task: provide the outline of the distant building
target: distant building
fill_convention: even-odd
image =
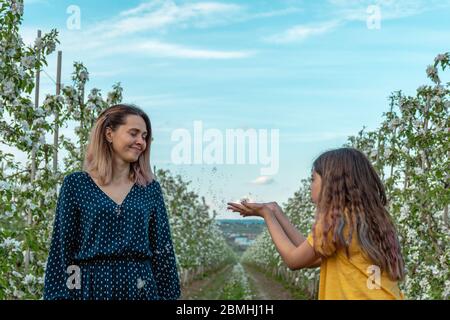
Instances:
[[[235,243],[237,243],[239,245],[245,246],[249,246],[253,244],[254,242],[254,240],[249,240],[248,238],[244,237],[237,237],[234,239]]]

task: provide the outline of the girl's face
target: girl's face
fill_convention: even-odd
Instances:
[[[321,180],[321,176],[314,171],[313,171],[312,175],[311,192],[311,199],[315,205],[317,205],[321,188],[321,184],[322,184]]]
[[[106,135],[107,140],[112,143],[113,150],[116,156],[126,162],[132,163],[138,161],[139,157],[145,150],[147,146],[146,143],[147,131],[145,122],[142,117],[135,115],[127,115],[125,124],[121,125],[114,132],[111,128],[107,128]]]

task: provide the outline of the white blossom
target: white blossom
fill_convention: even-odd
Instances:
[[[3,90],[4,95],[8,96],[14,93],[14,83],[12,81],[8,80],[2,84]]]
[[[38,37],[37,39],[36,37],[35,43],[35,45],[34,43],[36,49],[39,50],[41,50],[43,46],[43,43],[42,38]]]
[[[437,55],[435,59],[435,63],[439,63],[445,61],[447,59],[447,55],[445,54],[440,54],[438,55]]]
[[[79,80],[82,82],[86,81],[88,79],[88,75],[85,71],[81,71],[83,72],[80,72],[79,76]]]
[[[9,237],[5,239],[4,239],[3,243],[0,244],[0,247],[8,250],[12,250],[14,252],[20,252],[20,251],[22,244],[23,243],[15,239]]]
[[[449,299],[450,295],[450,280],[446,280],[445,282],[443,295],[443,299]]]
[[[86,108],[90,111],[91,111],[95,110],[96,106],[94,103],[90,102],[88,104],[87,102]]]
[[[25,204],[29,209],[33,211],[34,210],[37,208],[36,204],[31,201],[31,199],[27,199],[25,202]]]
[[[55,43],[54,42],[51,42],[47,43],[47,53],[50,54],[55,51],[56,47]]]
[[[25,68],[29,69],[33,68],[36,61],[36,60],[34,56],[23,56],[21,60],[21,63]]]
[[[3,217],[7,219],[13,217],[14,213],[11,211],[6,211],[4,212],[2,217]]]
[[[28,285],[35,283],[37,279],[36,278],[35,276],[31,274],[27,274],[24,278],[22,282],[23,284]]]
[[[45,119],[41,118],[38,118],[34,120],[33,123],[33,127],[41,126],[42,125],[46,123]]]
[[[12,187],[11,186],[8,182],[4,181],[0,181],[0,190],[8,190]]]
[[[442,102],[442,100],[439,96],[435,96],[429,101],[433,104],[438,104]]]
[[[45,116],[45,112],[44,108],[40,107],[39,107],[35,109],[35,112],[38,117],[40,117]]]
[[[23,66],[19,66],[17,70],[18,75],[22,78],[25,76],[25,70]]]
[[[429,67],[428,65],[426,72],[429,78],[433,80],[435,82],[439,82],[438,71],[436,67],[430,65]]]
[[[49,94],[47,94],[45,99],[43,103],[45,105],[49,104],[53,102],[53,96]]]
[[[21,2],[15,1],[17,0],[12,0],[11,5],[11,10],[13,14],[16,14],[23,15],[23,9],[24,11],[23,3]]]
[[[417,88],[417,92],[420,93],[421,93],[427,90],[428,88],[429,87],[425,85],[421,85],[423,86],[420,86]]]
[[[30,130],[30,126],[28,125],[28,121],[27,123],[24,119],[20,124],[21,124],[23,132],[24,131],[28,131]]]
[[[399,126],[400,122],[401,121],[397,118],[395,118],[391,120],[389,124],[389,126],[390,130],[394,130],[395,128]]]
[[[15,48],[11,48],[6,51],[6,55],[11,58],[15,56],[16,52],[16,49]]]
[[[441,85],[437,85],[436,88],[436,92],[437,90],[436,94],[439,95],[444,95],[446,91],[446,89]]]
[[[46,143],[45,135],[41,135],[39,141],[40,145],[45,145]]]
[[[27,134],[25,135],[21,137],[20,136],[20,141],[25,143],[28,147],[32,147],[33,143],[29,135]]]
[[[24,292],[15,288],[13,293],[14,297],[18,297],[16,298],[20,299],[24,296]]]

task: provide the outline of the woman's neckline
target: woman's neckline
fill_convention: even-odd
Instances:
[[[125,202],[134,189],[136,185],[136,183],[133,183],[133,184],[128,192],[120,204],[118,203],[100,187],[90,175],[88,172],[84,171],[82,172],[85,173],[85,174],[98,190],[104,194],[107,198],[117,206],[122,206]]]

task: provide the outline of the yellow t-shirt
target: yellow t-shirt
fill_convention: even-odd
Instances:
[[[370,260],[364,256],[356,236],[353,236],[351,245],[349,246],[350,259],[346,255],[345,250],[339,249],[329,258],[323,259],[320,267],[319,300],[387,300],[404,299],[404,295],[400,290],[398,286],[398,282],[390,280],[386,272],[380,273]],[[314,249],[312,233],[310,233],[307,238],[308,242]]]

